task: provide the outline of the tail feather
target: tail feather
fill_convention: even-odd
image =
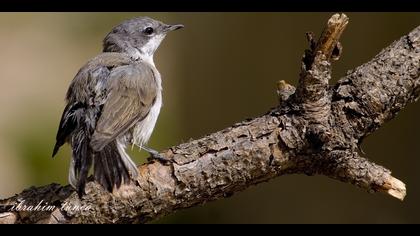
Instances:
[[[99,183],[106,189],[111,192],[113,187],[113,183],[110,172],[108,164],[106,158],[106,150],[101,153],[102,154],[97,153],[95,156],[94,163],[94,172],[95,180]]]
[[[120,169],[118,165],[118,160],[121,158],[116,158],[110,155],[107,157],[108,166],[110,166],[111,175],[113,179],[115,185],[118,189],[121,185],[122,179],[122,173],[127,171],[125,167],[121,169]]]
[[[73,157],[70,162],[69,173],[68,180],[70,184],[73,188],[77,189],[78,181],[78,179],[76,175],[75,168],[75,161]]]
[[[107,190],[111,192],[114,187],[119,188],[123,183],[127,184],[131,182],[131,178],[137,178],[137,169],[135,164],[125,152],[123,148],[114,141],[106,145],[101,151],[95,152],[89,147],[89,141],[83,141],[78,143],[78,145],[73,152],[73,158],[69,175],[70,182],[77,190],[80,196],[85,195],[84,191],[89,170],[93,163],[93,173],[95,180]]]
[[[102,160],[101,158],[94,158],[94,179],[103,186],[103,187],[109,191],[112,189],[111,184],[109,178],[107,178],[105,172]]]
[[[89,170],[92,164],[92,156],[90,151],[89,150],[89,146],[88,148],[86,144],[86,148],[85,146],[82,151],[84,152],[84,157],[86,157],[81,160],[81,166],[79,174],[79,182],[77,188],[79,196],[81,196],[85,194],[85,189],[86,181],[88,176]]]
[[[72,185],[76,188],[80,197],[86,193],[84,191],[89,171],[92,164],[92,152],[89,146],[89,142],[84,138],[79,137],[85,137],[85,130],[80,130],[76,137],[77,141],[73,147],[73,151],[71,168],[69,175],[69,179]]]
[[[123,157],[122,158],[114,159],[116,162],[115,167],[118,169],[123,169],[126,171],[121,172],[121,176],[120,177],[119,182],[116,183],[117,187],[119,187],[122,183],[123,182],[128,184],[129,183],[131,179],[130,175],[129,170],[124,164],[123,160]],[[123,154],[119,154],[122,156],[124,155]]]
[[[120,164],[126,167],[128,171],[127,175],[128,174],[133,180],[137,179],[138,175],[138,170],[136,165],[131,159],[126,152],[124,148],[124,146],[119,143],[117,144],[117,148],[120,154],[121,160],[120,158],[121,163]]]
[[[103,183],[99,182],[101,184],[105,187],[106,185],[108,190],[108,191],[112,191],[112,189],[115,183],[114,178],[115,180],[112,170],[112,163],[108,163],[111,158],[118,158],[119,154],[113,152],[110,146],[105,146],[102,150],[102,151],[96,153],[95,160],[96,161],[97,160],[101,162],[102,170],[100,170],[100,173],[105,176],[104,177],[107,183]],[[94,164],[94,169],[96,169],[95,166]],[[102,177],[101,180],[103,179]]]

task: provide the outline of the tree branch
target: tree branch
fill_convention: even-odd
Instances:
[[[143,223],[184,208],[227,197],[252,185],[286,174],[302,173],[307,175],[320,174],[357,186],[372,192],[383,192],[403,201],[406,191],[404,183],[393,177],[390,171],[360,156],[359,147],[363,139],[393,117],[410,102],[416,101],[420,94],[419,64],[420,58],[420,26],[383,50],[370,61],[350,72],[333,87],[328,84],[331,77],[331,62],[339,57],[341,50],[338,40],[348,22],[347,16],[335,14],[329,21],[326,28],[318,41],[313,40],[313,34],[308,34],[311,49],[306,51],[303,61],[299,84],[296,89],[284,81],[278,83],[278,93],[281,104],[263,116],[241,122],[223,130],[189,142],[165,150],[161,154],[174,161],[171,163],[150,162],[139,167],[140,176],[136,185],[125,186],[111,194],[91,180],[87,185],[86,190],[87,195],[80,199],[71,187],[52,184],[41,187],[32,187],[10,198],[0,201],[0,223]],[[48,211],[23,211],[22,206],[35,206],[41,202],[41,206],[56,206]]]

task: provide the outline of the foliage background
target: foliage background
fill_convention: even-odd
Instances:
[[[0,13],[0,198],[8,197],[32,185],[38,186],[55,182],[66,184],[70,152],[68,147],[63,148],[55,160],[50,158],[58,123],[64,104],[64,95],[71,80],[82,65],[101,50],[101,40],[112,27],[127,18],[145,15],[170,23],[183,23],[187,27],[169,35],[158,50],[155,61],[164,78],[164,107],[149,146],[161,149],[219,130],[243,119],[260,115],[276,104],[275,84],[280,78],[296,85],[300,66],[300,60],[306,46],[305,31],[314,31],[318,36],[331,13]],[[229,198],[182,211],[156,221],[161,223],[420,223],[420,187],[419,158],[420,112],[418,103],[410,105],[393,120],[365,140],[363,147],[367,157],[393,170],[394,176],[405,181],[408,187],[408,196],[403,203],[381,194],[368,194],[363,190],[320,176],[309,177],[301,175],[284,176],[248,189]],[[420,24],[420,13],[346,13],[350,18],[350,23],[342,38],[344,50],[341,60],[334,65],[334,82],[348,70],[366,62],[382,49]],[[146,154],[133,149],[136,162],[144,162]]]

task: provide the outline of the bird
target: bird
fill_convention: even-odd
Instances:
[[[169,32],[183,28],[182,24],[167,24],[149,17],[136,17],[122,22],[111,30],[104,39],[102,52],[88,61],[77,73],[69,85],[65,98],[66,104],[60,120],[52,156],[56,155],[62,145],[68,143],[71,147],[72,156],[70,163],[68,179],[69,183],[77,192],[80,197],[86,194],[85,188],[89,172],[92,167],[94,180],[111,193],[114,189],[119,189],[122,184],[128,184],[139,176],[136,165],[126,152],[127,147],[134,145],[150,153],[152,157],[161,160],[166,160],[157,151],[146,146],[156,124],[162,104],[162,85],[161,76],[154,63],[153,56],[162,41]]]

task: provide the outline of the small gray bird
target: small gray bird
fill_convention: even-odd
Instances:
[[[126,145],[135,145],[147,151],[155,158],[162,159],[158,152],[144,146],[150,138],[159,114],[162,103],[162,96],[161,77],[153,62],[153,55],[168,32],[182,28],[180,24],[168,25],[147,17],[140,17],[124,21],[114,28],[105,38],[103,42],[103,52],[89,61],[79,71],[71,83],[67,92],[66,99],[67,104],[62,115],[52,156],[54,157],[61,146],[67,141],[72,147],[72,158],[69,173],[69,182],[78,192],[79,196],[83,196],[88,173],[93,163],[93,174],[96,181],[109,191],[119,187],[124,183],[129,183],[138,176],[138,171],[136,166],[125,151]]]

